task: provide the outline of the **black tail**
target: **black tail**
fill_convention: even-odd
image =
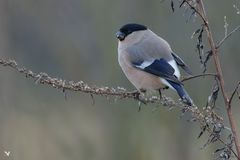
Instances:
[[[185,103],[190,106],[194,105],[193,104],[193,101],[192,100],[184,88],[183,88],[182,84],[179,84],[174,82],[168,81],[172,87],[176,90],[178,94],[183,101]]]

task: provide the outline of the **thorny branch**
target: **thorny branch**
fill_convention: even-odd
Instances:
[[[141,99],[139,99],[139,93],[136,91],[128,91],[125,89],[121,87],[114,88],[106,87],[89,86],[88,84],[82,81],[75,82],[73,81],[68,81],[58,78],[54,78],[50,77],[47,73],[40,72],[42,73],[34,73],[33,71],[29,70],[24,67],[19,67],[15,60],[8,60],[0,59],[0,65],[10,67],[19,72],[25,75],[25,77],[34,79],[36,84],[43,84],[48,85],[54,88],[61,89],[64,93],[66,90],[73,91],[78,91],[90,94],[92,98],[94,96],[92,95],[113,96],[120,99],[125,98],[126,98],[138,100],[142,100],[145,103],[155,103],[160,102],[163,104],[170,105],[174,105],[175,102],[177,107],[179,105],[170,98],[166,97],[160,100],[159,97],[155,96],[149,98],[141,97]],[[216,76],[215,74],[211,73],[207,73],[205,74],[201,74],[193,76],[190,76],[182,79],[182,82],[185,81],[196,78],[200,77],[211,76]]]
[[[220,137],[220,132],[214,128],[217,126],[221,128],[221,130],[224,129],[223,119],[208,106],[203,109],[201,112],[197,106],[191,107],[187,106],[181,101],[175,101],[169,97],[162,95],[162,97],[153,96],[148,98],[146,97],[141,97],[141,99],[138,98],[139,93],[135,91],[130,92],[125,89],[121,87],[114,88],[106,87],[102,87],[90,86],[82,81],[75,82],[71,81],[67,81],[62,79],[57,78],[53,78],[49,76],[45,73],[34,73],[33,71],[29,70],[24,67],[19,67],[17,63],[13,60],[5,60],[0,58],[0,65],[5,67],[9,67],[24,75],[27,78],[35,79],[34,80],[36,84],[43,84],[48,85],[54,88],[62,90],[64,93],[66,90],[73,91],[77,91],[89,94],[92,98],[95,104],[93,95],[110,96],[114,97],[117,99],[121,99],[125,98],[132,99],[146,103],[156,103],[170,108],[175,107],[182,109],[183,113],[190,112],[192,117],[191,121],[198,122],[202,129],[200,137],[206,130],[210,136],[209,143],[215,143],[210,139],[215,139]],[[188,77],[182,79],[182,81],[185,81],[196,78],[208,76],[212,77],[216,77],[216,74],[210,73],[206,73]],[[225,147],[230,149],[235,155],[236,153],[232,150],[223,141],[222,143]],[[205,125],[208,129],[203,129]],[[205,146],[209,144],[205,144]]]

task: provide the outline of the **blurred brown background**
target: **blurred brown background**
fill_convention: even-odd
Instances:
[[[62,92],[46,86],[39,85],[8,68],[0,67],[0,159],[23,160],[133,160],[157,160],[161,159],[174,160],[199,160],[213,158],[213,147],[208,147],[204,150],[200,149],[207,139],[203,138],[198,140],[199,127],[186,121],[188,117],[180,118],[180,113],[177,109],[172,111],[160,106],[153,112],[155,105],[144,106],[139,113],[137,102],[130,100],[119,100],[115,103],[113,99],[108,100],[103,97],[95,97],[96,103],[93,107],[90,95],[80,93],[68,92],[66,101]],[[117,61],[117,41],[115,37],[115,33],[121,25],[130,22],[143,23],[164,38],[170,43],[174,51],[178,53],[191,67],[194,73],[200,73],[202,69],[199,63],[198,56],[195,50],[196,40],[191,38],[192,33],[200,27],[197,19],[186,22],[191,12],[186,12],[182,9],[178,9],[177,1],[175,14],[171,12],[170,2],[166,0],[162,3],[158,0],[124,0],[118,1],[104,0],[0,0],[0,57],[14,59],[20,64],[36,72],[45,72],[54,77],[59,77],[68,80],[82,80],[90,84],[101,86],[122,86],[131,90],[133,88],[121,71]],[[219,41],[224,35],[224,16],[228,16],[229,30],[240,23],[240,15],[236,14],[233,3],[240,7],[240,1],[236,0],[205,1],[206,7],[215,38]],[[221,48],[221,58],[227,89],[230,92],[240,78],[239,66],[240,54],[240,33],[236,32]],[[198,106],[204,105],[211,90],[213,80],[209,78],[200,78],[185,83],[186,88],[193,99]],[[239,104],[235,103],[234,111],[240,131]],[[224,105],[219,98],[217,112],[225,114]],[[166,91],[174,98],[179,98],[174,92]],[[3,151],[10,151],[10,157],[6,157]],[[209,72],[214,72],[213,66],[209,65]]]

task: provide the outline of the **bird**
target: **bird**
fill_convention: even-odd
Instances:
[[[189,106],[193,106],[193,101],[185,89],[180,79],[180,72],[178,66],[182,68],[188,74],[193,75],[189,67],[177,54],[173,52],[168,42],[156,34],[144,25],[135,23],[129,23],[124,25],[117,31],[116,36],[118,40],[118,61],[120,66],[127,78],[140,93],[143,93],[150,90],[155,90],[161,92],[162,89],[169,88],[177,92],[182,101]]]

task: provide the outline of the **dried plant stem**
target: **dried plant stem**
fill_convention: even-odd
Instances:
[[[185,77],[181,80],[182,82],[193,79],[201,77],[211,76],[212,77],[216,77],[217,75],[218,74],[210,73],[203,73],[205,74],[200,74],[187,77]]]
[[[217,74],[218,79],[220,83],[220,87],[224,100],[227,111],[229,121],[231,128],[236,149],[238,157],[240,157],[240,147],[239,138],[237,134],[237,132],[236,123],[233,117],[232,109],[230,101],[225,89],[223,74],[220,62],[217,48],[215,42],[214,42],[212,33],[209,25],[208,20],[204,6],[203,2],[202,0],[198,0],[199,11],[204,19],[205,19],[205,29],[207,34],[207,38],[211,48],[213,56],[215,66]]]
[[[226,40],[235,32],[239,30],[240,30],[240,25],[235,28],[229,33],[227,35],[225,34],[224,38],[217,44],[216,49],[220,48],[220,47],[225,41]]]

